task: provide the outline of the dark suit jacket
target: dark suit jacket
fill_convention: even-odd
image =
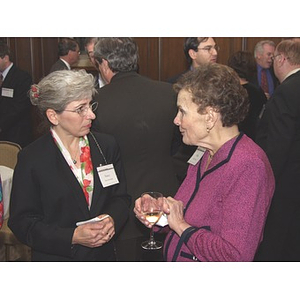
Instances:
[[[95,99],[99,104],[97,111],[96,125],[101,132],[108,133],[115,136],[120,147],[126,175],[128,191],[134,202],[143,192],[151,190],[162,192],[165,196],[174,195],[179,185],[176,176],[171,155],[171,149],[175,127],[173,120],[177,112],[176,103],[176,96],[172,89],[171,85],[167,83],[151,80],[134,72],[125,72],[116,74],[112,79],[111,82],[100,89]],[[124,239],[136,237],[141,235],[144,230],[149,235],[149,230],[136,219],[132,212],[131,220],[127,225],[120,239]]]
[[[114,247],[112,241],[98,248],[90,248],[71,244],[73,233],[76,227],[76,222],[86,220],[102,214],[108,214],[114,219],[116,234],[128,219],[128,210],[130,199],[126,191],[126,184],[120,158],[120,153],[114,138],[103,134],[94,134],[108,163],[113,163],[117,175],[120,183],[109,187],[103,188],[100,182],[96,168],[105,162],[93,139],[89,136],[94,175],[94,188],[91,209],[88,209],[82,188],[53,140],[52,135],[48,133],[25,148],[20,152],[17,165],[15,169],[11,196],[9,226],[19,240],[32,248],[33,260],[38,261],[105,261],[114,259]]]
[[[255,140],[256,133],[259,120],[259,117],[263,109],[263,108],[267,101],[267,99],[264,92],[261,87],[257,86],[250,82],[243,84],[243,86],[247,91],[250,103],[250,106],[249,111],[246,117],[239,125],[239,129],[252,139]]]
[[[60,70],[69,70],[66,64],[60,59],[58,59],[52,66],[49,73]]]
[[[300,70],[298,72],[290,76],[277,87],[273,95],[266,104],[266,109],[260,124],[257,134],[257,142],[265,151],[269,159],[273,169],[276,181],[276,188],[266,223],[263,241],[256,257],[256,260],[279,261],[300,261],[300,95]]]
[[[31,104],[30,100],[28,96],[28,92],[30,89],[32,82],[31,76],[26,72],[21,70],[14,65],[13,65],[4,80],[1,88],[0,99],[0,140],[6,140],[17,143],[24,147],[32,141]],[[7,96],[3,96],[4,89],[8,89],[13,92],[13,97]]]
[[[167,79],[167,83],[168,82],[172,84],[175,84],[179,79],[180,77],[186,73],[191,70],[190,67],[189,69],[185,71],[175,75],[176,76],[173,76]]]

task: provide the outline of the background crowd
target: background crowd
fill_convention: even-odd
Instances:
[[[158,190],[167,197],[165,210],[169,219],[169,232],[161,233],[163,238],[167,235],[164,252],[166,260],[225,261],[300,261],[300,207],[299,196],[300,165],[299,161],[300,119],[300,39],[285,39],[277,45],[271,40],[257,42],[254,53],[239,51],[229,56],[227,66],[218,64],[219,47],[215,38],[187,38],[183,47],[190,68],[164,82],[152,80],[138,73],[138,48],[132,38],[87,38],[85,48],[97,74],[95,78],[97,92],[93,98],[93,86],[86,87],[67,100],[65,93],[50,96],[45,105],[34,94],[28,95],[32,82],[30,75],[13,65],[8,45],[1,43],[0,48],[0,139],[18,143],[24,148],[15,171],[9,225],[18,238],[33,249],[35,260],[100,260],[141,261],[144,257],[139,243],[148,235],[147,224],[139,213],[138,198],[146,190]],[[42,163],[28,164],[28,157],[37,161],[40,153],[51,149],[53,161],[45,162],[47,171],[60,160],[59,169],[67,162],[68,169],[64,168],[74,185],[84,186],[85,172],[78,180],[77,171],[83,168],[82,143],[91,148],[89,158],[92,163],[93,176],[92,189],[99,192],[99,160],[94,150],[100,147],[116,171],[120,184],[106,188],[100,205],[88,204],[84,216],[77,213],[64,220],[72,203],[66,203],[64,208],[58,201],[49,206],[44,203],[48,197],[60,199],[69,198],[70,192],[62,184],[60,192],[49,183],[43,183]],[[66,75],[78,61],[80,53],[78,41],[64,37],[59,43],[58,58],[46,78],[36,86],[45,84],[45,91],[58,89],[57,80],[67,83],[61,90],[71,89],[75,91],[76,81]],[[78,241],[76,221],[109,214],[104,228],[93,224],[87,224],[83,236],[100,231],[97,242]],[[37,105],[48,122],[44,136],[34,142],[30,122],[30,106]],[[186,162],[200,148],[203,155],[195,164]],[[25,199],[22,178],[31,178],[32,183],[26,187],[29,199]],[[60,106],[52,106],[54,97],[61,100]],[[110,209],[108,203],[111,198],[116,199],[114,207]],[[85,132],[74,125],[82,121]],[[97,203],[92,192],[89,197],[93,203]],[[93,75],[81,74],[85,81]],[[84,188],[81,197],[79,202],[85,200]],[[49,133],[49,126],[59,137]],[[51,178],[60,172],[53,169]],[[55,195],[42,198],[55,190]],[[94,100],[98,107],[92,112]],[[45,191],[41,193],[39,186],[45,186]],[[95,133],[95,141],[91,136],[90,130]],[[38,151],[48,143],[49,148]],[[54,145],[52,139],[62,141]],[[92,248],[100,250],[87,251]]]

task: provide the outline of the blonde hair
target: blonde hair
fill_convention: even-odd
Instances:
[[[276,48],[277,52],[285,55],[289,61],[291,65],[300,65],[300,40],[299,38],[295,38],[295,39],[284,40],[279,43]]]

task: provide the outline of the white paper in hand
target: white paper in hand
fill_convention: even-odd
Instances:
[[[108,215],[103,216],[102,218],[96,217],[85,221],[77,222],[76,225],[78,226],[90,223],[93,223],[101,221],[110,216]]]
[[[163,214],[155,225],[157,225],[163,227],[167,225],[168,225],[167,215],[165,214]]]

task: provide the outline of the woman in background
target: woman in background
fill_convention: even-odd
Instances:
[[[253,140],[255,140],[258,123],[262,115],[265,105],[267,101],[267,97],[261,87],[254,84],[252,82],[257,73],[256,68],[256,62],[254,58],[252,53],[245,51],[238,51],[231,55],[228,61],[228,66],[235,70],[239,77],[241,85],[246,89],[249,97],[250,105],[249,112],[243,121],[239,125],[239,129],[249,136]]]

